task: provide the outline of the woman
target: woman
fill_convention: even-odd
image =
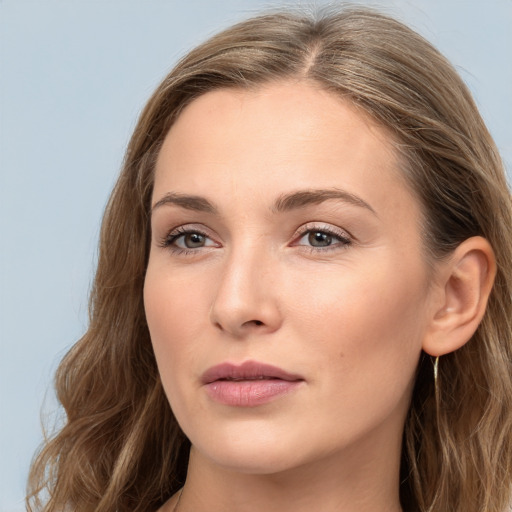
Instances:
[[[511,450],[511,201],[499,156],[467,89],[448,62],[422,38],[395,20],[365,9],[349,9],[314,19],[291,13],[271,14],[248,20],[219,34],[187,55],[157,89],[140,118],[104,218],[89,330],[62,362],[57,375],[58,396],[68,416],[66,425],[42,450],[31,471],[29,507],[46,510],[278,511],[504,511],[510,502]],[[44,507],[36,498],[46,487],[51,495]]]

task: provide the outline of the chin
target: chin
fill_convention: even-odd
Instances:
[[[307,456],[304,450],[300,450],[301,444],[304,448],[304,443],[298,444],[293,442],[289,435],[277,435],[268,430],[256,432],[251,428],[242,432],[221,434],[218,430],[210,439],[202,439],[196,443],[191,438],[194,456],[207,459],[215,465],[229,471],[248,474],[273,474],[289,470],[304,463]]]
[[[215,452],[203,453],[202,456],[208,457],[215,465],[227,471],[241,474],[264,475],[270,475],[284,472],[300,465],[295,457],[288,457],[280,451],[276,451],[275,447],[267,449],[240,449],[236,451],[231,446],[229,452],[223,451],[220,453]]]

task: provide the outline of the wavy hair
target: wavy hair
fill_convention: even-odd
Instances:
[[[190,444],[176,422],[162,389],[145,318],[142,293],[149,248],[149,216],[155,160],[166,134],[185,106],[201,95],[218,88],[256,88],[273,81],[292,79],[308,80],[366,112],[393,134],[403,174],[423,207],[426,259],[430,261],[449,255],[463,240],[479,234],[487,239],[495,251],[498,271],[485,316],[471,340],[464,347],[440,359],[437,402],[430,356],[421,355],[412,402],[404,429],[400,496],[404,510],[427,512],[503,512],[511,501],[512,449],[512,207],[502,162],[468,90],[449,62],[419,35],[396,20],[365,8],[347,8],[312,16],[294,12],[274,12],[255,17],[223,31],[185,56],[162,82],[143,110],[127,150],[124,165],[107,206],[101,230],[98,265],[90,300],[90,324],[88,330],[64,358],[56,374],[56,392],[66,414],[63,427],[43,444],[31,467],[27,505],[29,511],[126,512],[155,510],[184,484]]]

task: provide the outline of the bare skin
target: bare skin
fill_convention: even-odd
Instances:
[[[193,444],[187,478],[177,512],[311,512],[400,512],[398,490],[402,432],[421,349],[434,349],[433,332],[446,302],[446,276],[435,280],[422,252],[420,204],[400,177],[389,134],[351,106],[310,84],[281,82],[255,91],[220,90],[205,94],[186,108],[168,134],[157,161],[153,200],[151,248],[144,295],[148,323],[163,385],[178,422]],[[239,366],[250,360],[274,366],[297,377],[296,385],[260,404],[258,393],[242,397],[240,403],[226,403],[203,381],[206,370],[223,363]],[[160,509],[165,512],[175,510],[177,494]]]

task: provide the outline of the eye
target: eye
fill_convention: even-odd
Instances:
[[[316,226],[314,227],[304,226],[296,239],[293,245],[299,246],[303,246],[313,249],[320,249],[318,250],[344,247],[351,244],[351,237],[344,231],[340,229],[332,227],[320,227]]]
[[[208,238],[204,234],[196,232],[185,233],[174,238],[173,242],[177,247],[189,249],[193,249],[202,247],[206,246]]]
[[[331,234],[321,231],[310,231],[307,235],[307,240],[310,245],[316,247],[326,247],[331,245],[333,241],[333,237]]]
[[[174,229],[161,241],[160,245],[176,252],[186,252],[188,251],[193,252],[200,249],[210,247],[216,247],[220,246],[205,233],[196,229],[188,229],[184,227],[179,227]]]

